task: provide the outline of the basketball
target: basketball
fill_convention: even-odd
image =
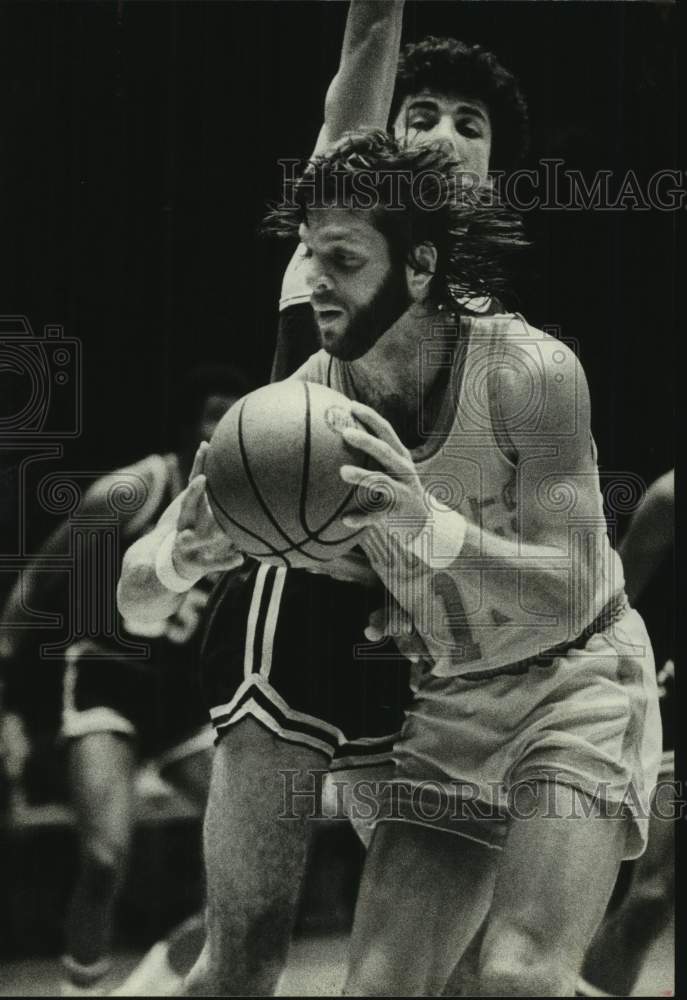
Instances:
[[[218,523],[245,554],[273,564],[306,567],[326,562],[352,549],[360,533],[342,525],[341,515],[356,508],[353,488],[341,479],[338,471],[343,463],[367,467],[369,456],[350,447],[340,433],[345,426],[361,426],[352,415],[348,398],[321,384],[289,380],[262,387],[242,398],[224,416],[211,439],[205,465],[208,499]]]

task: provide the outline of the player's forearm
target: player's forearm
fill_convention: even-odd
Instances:
[[[55,592],[61,581],[61,577],[51,570],[55,560],[66,559],[69,555],[69,525],[65,521],[46,539],[34,562],[21,571],[0,613],[0,621],[1,649],[8,658],[18,656],[25,642],[30,638],[32,631],[29,627],[34,617],[31,609],[37,609],[42,612],[50,611],[50,605],[55,603]]]
[[[452,579],[460,592],[468,619],[473,608],[478,618],[483,618],[485,608],[493,608],[497,618],[528,625],[536,631],[541,624],[543,641],[549,646],[573,638],[591,621],[596,610],[593,606],[596,593],[591,566],[600,564],[605,548],[601,528],[591,531],[584,544],[546,545],[501,536],[468,521],[455,512],[448,512],[436,518],[432,526],[428,550],[432,552],[432,569]]]
[[[325,102],[325,127],[328,143],[336,142],[346,131],[362,127],[386,127],[392,100],[397,68],[402,26],[403,0],[351,0],[343,43],[339,69],[328,90]]]
[[[535,631],[541,628],[542,638],[548,646],[572,639],[593,619],[595,612],[593,604],[596,593],[591,567],[599,564],[604,550],[603,539],[591,533],[584,546],[562,546],[543,545],[505,538],[468,523],[463,547],[454,567],[458,575],[458,587],[465,593],[467,606],[478,607],[485,602],[508,619],[528,625]],[[473,569],[481,573],[464,572]]]
[[[184,595],[172,591],[163,585],[157,571],[157,561],[162,547],[171,532],[175,532],[185,491],[166,508],[154,530],[141,538],[130,547],[125,554],[117,590],[117,605],[122,617],[142,621],[160,621],[174,614],[182,602]]]

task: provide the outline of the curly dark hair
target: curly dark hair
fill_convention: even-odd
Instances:
[[[515,77],[501,65],[495,55],[477,44],[470,45],[452,38],[428,36],[420,42],[406,45],[401,52],[391,113],[391,121],[395,119],[404,99],[425,89],[445,94],[459,94],[482,100],[488,109],[492,126],[492,165],[494,169],[505,170],[512,169],[526,154],[529,143],[529,127],[526,101]]]
[[[419,272],[425,269],[415,253],[419,244],[433,244],[437,251],[437,263],[429,293],[435,301],[455,305],[455,298],[502,294],[508,291],[507,265],[514,251],[526,245],[520,216],[502,205],[491,188],[466,186],[451,153],[443,142],[411,147],[380,129],[346,134],[329,153],[314,158],[279,206],[272,207],[263,224],[263,233],[283,238],[296,238],[300,224],[307,221],[309,209],[335,208],[370,212],[375,225],[386,238],[394,264],[408,264]]]

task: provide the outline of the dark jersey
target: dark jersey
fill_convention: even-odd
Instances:
[[[173,662],[180,661],[185,667],[194,654],[199,624],[215,579],[205,578],[188,591],[174,615],[161,622],[146,622],[123,618],[117,614],[115,627],[87,637],[79,637],[66,648],[67,662],[76,662],[79,658],[121,660],[131,664],[156,664],[168,670]],[[169,454],[164,456],[151,455],[132,466],[111,475],[113,482],[144,484],[145,500],[129,517],[120,522],[120,540],[122,553],[132,544],[155,527],[162,513],[182,490],[184,485],[177,455]],[[84,552],[78,558],[85,559],[89,556]]]
[[[654,653],[659,688],[664,750],[670,750],[674,748],[675,708],[674,688],[675,684],[675,576],[674,556],[672,551],[663,561],[636,603],[637,609],[644,619],[651,641]]]

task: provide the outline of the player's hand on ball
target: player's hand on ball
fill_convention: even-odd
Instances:
[[[408,449],[404,446],[390,423],[365,404],[351,402],[351,412],[367,428],[344,428],[342,434],[350,445],[366,453],[382,471],[373,471],[350,465],[343,465],[340,470],[341,479],[357,488],[357,500],[366,510],[345,515],[342,522],[348,527],[360,528],[378,525],[390,518],[397,517],[417,522],[419,531],[426,521],[429,509],[423,488]]]
[[[208,445],[203,441],[196,454],[177,522],[176,535],[172,556],[174,567],[179,575],[188,579],[196,578],[201,568],[206,574],[234,569],[243,563],[244,556],[217,523],[207,499],[204,466]]]

